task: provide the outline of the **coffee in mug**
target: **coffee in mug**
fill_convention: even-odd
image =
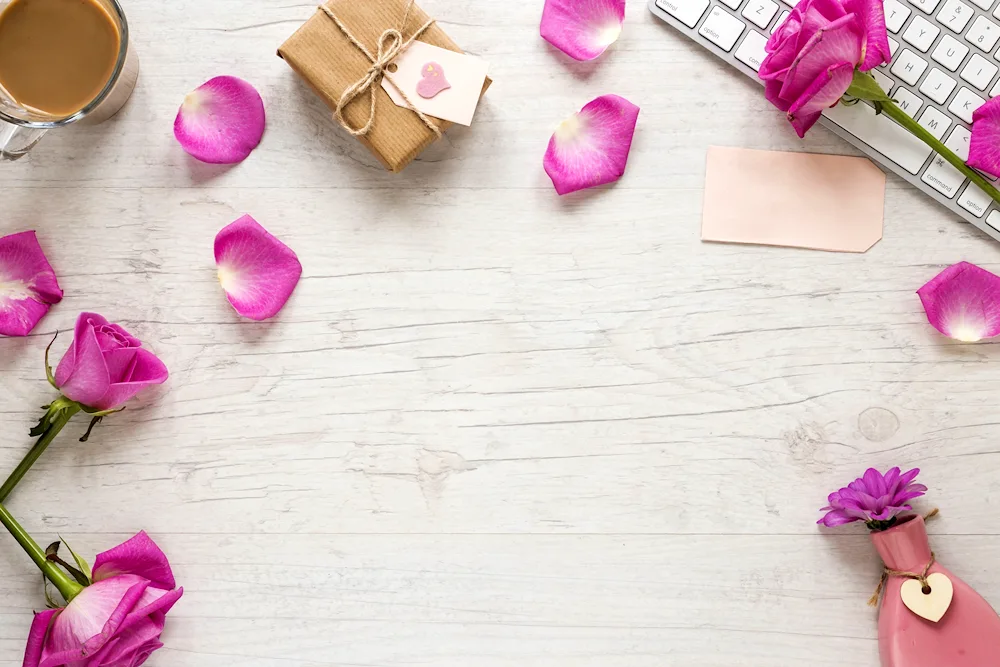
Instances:
[[[114,75],[121,50],[122,37],[117,23],[100,0],[12,0],[0,13],[0,85],[17,104],[59,118],[69,116],[81,110],[99,95]]]

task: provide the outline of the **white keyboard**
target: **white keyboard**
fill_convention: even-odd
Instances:
[[[987,99],[1000,94],[1000,0],[883,0],[893,62],[872,72],[880,85],[908,113],[961,157],[967,157],[973,111]],[[884,115],[876,116],[872,107],[864,103],[851,106],[839,105],[824,112],[821,122],[884,167],[895,173],[995,239],[1000,240],[1000,209],[987,195],[923,143]],[[765,56],[764,44],[799,0],[650,0],[649,10],[763,86],[756,73]]]

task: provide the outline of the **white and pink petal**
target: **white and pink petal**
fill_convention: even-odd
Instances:
[[[301,276],[302,267],[295,253],[287,246],[271,234],[249,215],[245,215],[221,230],[215,239],[215,254],[219,278],[230,302],[240,315],[255,320],[265,320],[277,314],[289,299]]]
[[[579,112],[562,122],[550,140],[543,162],[544,169],[551,179],[557,192],[561,195],[616,181],[624,174],[640,108],[618,95],[604,95],[590,102]]]
[[[962,262],[948,268],[917,291],[930,324],[944,335],[963,342],[974,342],[1000,335],[1000,277],[973,264]]]
[[[43,251],[33,230],[4,236],[0,240],[0,336],[24,336],[30,333],[52,305],[61,301],[63,295],[54,272]]]
[[[616,41],[621,33],[624,20],[625,0],[545,0],[539,33],[547,41],[574,59],[581,61],[591,60],[598,57],[612,44]]]
[[[257,90],[247,82],[234,76],[220,76],[212,79],[187,95],[175,119],[174,128],[175,137],[185,151],[197,159],[206,163],[229,164],[241,162],[260,144],[265,128],[265,114],[263,102]]]

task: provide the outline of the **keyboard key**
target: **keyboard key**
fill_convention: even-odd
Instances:
[[[973,4],[977,5],[977,6],[986,11],[989,11],[993,4],[994,0],[972,0]]]
[[[916,15],[903,35],[903,40],[911,44],[924,53],[929,49],[940,32],[939,28],[920,16]]]
[[[775,23],[773,27],[770,31],[770,34],[773,34],[784,22],[790,14],[788,10],[782,12],[778,19]]]
[[[953,167],[940,155],[935,155],[930,165],[924,173],[921,180],[949,198],[953,198],[965,180],[964,175]]]
[[[948,108],[948,110],[963,120],[967,123],[972,123],[972,115],[975,110],[985,102],[982,98],[975,94],[967,88],[962,87],[955,96]]]
[[[990,205],[993,199],[974,183],[970,183],[958,200],[960,206],[977,217],[982,217]]]
[[[935,66],[928,74],[920,86],[919,90],[935,102],[939,104],[944,104],[956,85],[956,81]]]
[[[937,21],[957,33],[961,33],[973,16],[973,10],[969,6],[964,4],[958,0],[947,0],[942,10],[937,16]]]
[[[749,30],[746,36],[735,53],[735,57],[742,62],[750,67],[755,71],[759,71],[760,66],[766,55],[764,47],[767,41],[765,37],[759,33],[753,30]]]
[[[951,71],[956,71],[969,51],[968,47],[949,35],[945,35],[934,50],[932,54],[933,59]]]
[[[771,20],[778,11],[778,5],[771,0],[749,0],[742,11],[742,16],[751,21],[759,27],[763,29],[767,28]]]
[[[901,29],[905,21],[911,13],[910,9],[896,0],[885,0],[884,5],[884,11],[887,27],[891,32],[896,33]]]
[[[710,4],[709,0],[656,0],[656,5],[663,10],[690,28],[694,28]]]
[[[716,6],[711,11],[699,30],[699,34],[726,51],[730,51],[745,28],[744,23]]]
[[[990,226],[999,231],[1000,231],[1000,211],[993,211],[987,216],[986,221]]]
[[[893,61],[891,72],[910,85],[915,85],[927,66],[927,62],[916,55],[908,49],[904,49]]]
[[[912,118],[915,118],[917,112],[922,105],[922,99],[904,87],[899,86],[891,97],[904,112]]]
[[[742,0],[719,0],[722,2],[733,10],[737,10]]]
[[[992,98],[997,96],[1000,92],[1000,79],[989,92],[989,96]]]
[[[897,51],[900,43],[890,37],[889,36],[888,41],[890,49],[890,57],[894,56]]]
[[[979,89],[984,91],[988,87],[999,68],[978,54],[974,54],[969,61],[961,73],[961,78]]]
[[[971,134],[969,130],[962,126],[956,126],[952,131],[948,138],[943,144],[950,149],[964,161],[968,160],[969,150],[969,145]]]
[[[921,125],[931,133],[936,139],[940,140],[952,122],[948,116],[932,106],[927,106],[918,122]]]
[[[798,4],[799,0],[783,0],[781,1],[785,4],[789,6],[794,7]]]
[[[881,72],[877,70],[870,70],[879,85],[887,95],[889,94],[894,83],[892,79]]]
[[[941,0],[909,0],[911,4],[920,9],[927,14],[932,14]]]
[[[1000,27],[983,16],[978,16],[965,37],[965,40],[987,53],[991,51],[1000,37]]]
[[[840,104],[823,112],[828,119],[865,142],[875,150],[913,175],[917,174],[932,151],[928,146],[884,115],[876,115],[873,108],[862,102],[851,106]]]

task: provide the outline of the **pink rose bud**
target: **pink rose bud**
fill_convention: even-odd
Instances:
[[[167,380],[168,372],[163,362],[152,353],[141,347],[141,342],[119,325],[110,323],[100,315],[86,312],[79,315],[75,328],[73,342],[58,365],[55,376],[56,385],[64,396],[93,410],[103,411],[120,407],[147,386],[161,384]]]
[[[177,588],[166,556],[145,533],[140,533],[127,542],[97,556],[93,573],[93,583],[86,587],[62,609],[52,609],[36,614],[30,629],[22,667],[57,667],[65,665],[110,666],[142,665],[151,653],[163,646],[160,640],[167,614],[183,593],[183,589]]]
[[[800,138],[814,125],[825,108],[835,106],[851,85],[855,70],[866,72],[890,60],[890,54],[882,0],[805,0],[794,7],[787,18],[770,37],[765,46],[767,54],[757,75],[766,83],[765,93],[768,100],[786,114]]]

